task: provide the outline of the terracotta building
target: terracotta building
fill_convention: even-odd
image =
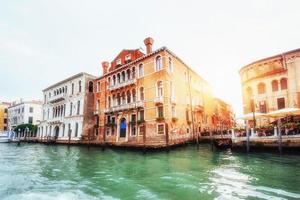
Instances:
[[[95,117],[94,140],[100,142],[117,145],[130,145],[137,146],[141,145],[152,146],[160,146],[171,145],[195,139],[200,132],[212,128],[213,99],[210,85],[201,77],[188,66],[177,56],[166,47],[163,47],[152,51],[153,39],[147,37],[144,41],[147,51],[144,53],[138,49],[128,50],[122,50],[112,62],[102,62],[103,74],[94,81],[95,105]]]
[[[244,108],[244,114],[246,114],[254,111],[264,113],[288,107],[300,107],[300,49],[294,50],[256,61],[244,67],[239,71],[241,79]],[[267,123],[267,118],[261,122],[262,124]]]
[[[214,104],[213,121],[214,130],[217,131],[226,131],[233,128],[235,125],[235,118],[231,105],[228,104],[219,98],[214,98]]]
[[[8,108],[10,105],[10,103],[4,102],[0,102],[0,132],[3,131],[7,131],[8,129]]]

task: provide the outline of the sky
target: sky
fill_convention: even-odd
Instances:
[[[182,1],[170,0],[111,0],[107,1],[97,0],[12,0],[8,1],[0,0],[0,101],[13,101],[21,98],[25,100],[42,99],[42,89],[79,72],[85,72],[98,76],[102,74],[101,61],[110,61],[123,49],[145,48],[143,42],[144,38],[151,36],[155,40],[153,49],[166,46],[183,60],[211,84],[215,96],[221,98],[232,105],[237,116],[242,115],[242,99],[240,79],[238,71],[242,67],[256,60],[300,47],[300,0],[253,0],[249,1],[233,0],[212,0],[208,1],[196,0],[186,0]]]

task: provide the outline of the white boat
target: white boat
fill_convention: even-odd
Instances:
[[[0,133],[0,143],[9,143],[11,140],[11,136],[10,138],[11,134],[10,132],[3,132],[5,133]]]
[[[0,143],[9,143],[10,141],[10,139],[5,137],[0,137]]]

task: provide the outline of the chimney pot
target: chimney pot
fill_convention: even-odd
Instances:
[[[102,63],[103,75],[107,74],[109,66],[109,62],[105,61],[103,62]]]
[[[152,46],[154,42],[153,38],[149,37],[145,39],[144,42],[145,45],[147,50],[146,49],[147,53],[147,54],[152,53]]]

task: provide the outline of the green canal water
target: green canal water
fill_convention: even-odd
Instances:
[[[160,152],[143,154],[139,152],[106,149],[104,152],[99,148],[88,149],[84,147],[50,146],[36,144],[23,144],[19,147],[14,144],[2,144],[0,146],[0,200],[39,200],[104,199],[177,199],[181,200],[194,199],[300,199],[300,155],[280,155],[267,153],[251,154],[237,153],[229,151],[217,152],[212,152],[208,145],[202,145],[198,151],[195,145],[176,149],[169,152]]]

